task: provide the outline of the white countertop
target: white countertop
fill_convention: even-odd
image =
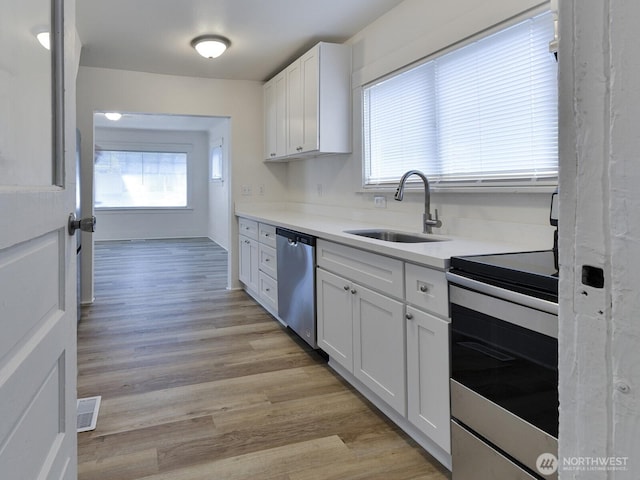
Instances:
[[[419,243],[399,243],[380,240],[345,233],[346,230],[382,228],[397,231],[404,231],[410,233],[419,233],[418,230],[411,232],[386,225],[360,221],[344,218],[310,214],[288,209],[281,206],[242,204],[235,207],[235,215],[280,227],[286,228],[335,242],[439,269],[449,268],[449,261],[452,256],[515,252],[526,250],[523,246],[510,243],[491,242],[455,236],[428,235],[434,238],[446,239],[446,241]]]

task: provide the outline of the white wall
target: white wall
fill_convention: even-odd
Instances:
[[[640,325],[638,321],[640,274],[640,171],[638,167],[640,106],[638,49],[637,20],[640,16],[640,4],[636,2],[601,2],[597,0],[570,0],[560,2],[560,151],[561,155],[560,192],[560,330],[559,334],[560,416],[560,479],[638,479],[640,468]],[[562,463],[567,459],[590,461],[594,458],[613,457],[624,470],[612,471],[601,469],[562,471]],[[604,280],[603,288],[582,279],[583,266],[602,268]]]
[[[392,192],[386,192],[387,210],[373,209],[373,193],[362,193],[361,186],[360,87],[364,84],[447,47],[456,42],[487,29],[520,13],[541,4],[539,0],[493,0],[481,2],[474,0],[460,0],[453,2],[426,2],[422,0],[407,0],[368,26],[347,42],[353,46],[354,154],[297,161],[288,165],[290,201],[330,206],[347,206],[360,210],[362,217],[385,218],[388,222],[416,230],[420,228],[423,203],[423,193],[407,193],[403,202],[394,202]],[[477,238],[521,242],[524,248],[551,248],[553,235],[548,219],[551,192],[547,189],[544,193],[433,193],[431,200],[432,209],[438,209],[444,227],[437,232],[445,234],[472,235]]]
[[[230,241],[229,220],[232,215],[229,208],[229,196],[230,192],[229,187],[228,172],[230,167],[229,162],[228,148],[229,144],[229,123],[226,119],[209,132],[209,153],[217,140],[222,140],[223,159],[222,172],[222,181],[216,180],[209,180],[208,197],[208,208],[209,212],[208,225],[208,236],[217,243],[227,250],[229,250]],[[209,178],[211,173],[209,165]]]
[[[86,213],[92,210],[93,187],[93,112],[98,111],[109,111],[216,116],[230,117],[230,134],[229,155],[231,168],[229,172],[231,199],[235,201],[240,184],[265,184],[264,201],[281,201],[286,178],[286,167],[279,165],[267,166],[261,161],[263,145],[262,83],[252,81],[232,81],[164,75],[88,67],[80,67],[77,83],[77,122],[82,134],[83,184],[83,209]],[[91,282],[93,267],[93,248],[90,237],[86,235],[83,240],[83,282]],[[230,247],[230,285],[237,286],[237,253],[232,240]],[[83,302],[91,301],[93,297],[93,286],[85,283],[83,287]],[[231,215],[228,223],[232,239],[237,235],[237,224]]]
[[[150,209],[125,211],[121,210],[95,210],[97,225],[93,240],[111,240],[136,239],[202,237],[208,236],[208,152],[208,136],[206,132],[198,132],[104,128],[95,128],[95,143],[113,148],[139,144],[160,146],[164,145],[184,145],[188,151],[188,201],[189,205],[187,209]]]

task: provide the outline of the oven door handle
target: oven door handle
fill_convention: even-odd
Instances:
[[[472,289],[478,292],[518,304],[556,315],[558,314],[558,304],[547,300],[541,299],[520,293],[505,289],[446,271],[446,277],[449,282]]]

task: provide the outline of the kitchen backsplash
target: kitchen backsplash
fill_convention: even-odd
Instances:
[[[423,191],[407,194],[402,202],[394,202],[392,190],[384,194],[356,192],[359,184],[359,171],[353,171],[351,155],[310,159],[288,164],[288,204],[311,214],[319,214],[365,221],[380,222],[388,225],[413,231],[420,230],[424,201]],[[553,245],[553,228],[549,223],[549,210],[551,193],[488,193],[431,193],[431,212],[438,208],[438,214],[443,223],[442,228],[434,229],[434,233],[464,236],[481,240],[502,241],[522,244],[524,249],[550,249]],[[383,195],[386,200],[386,208],[374,208],[373,195]]]

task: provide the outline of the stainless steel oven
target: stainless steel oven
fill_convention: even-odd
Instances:
[[[453,258],[448,276],[451,308],[451,387],[452,471],[454,480],[483,479],[500,480],[557,478],[557,462],[549,461],[550,455],[557,456],[558,416],[557,265],[553,251]]]

